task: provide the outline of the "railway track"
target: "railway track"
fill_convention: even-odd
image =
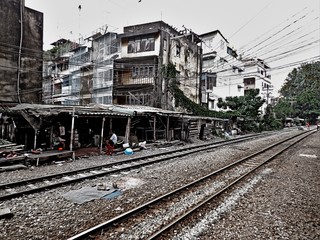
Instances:
[[[179,224],[188,224],[196,213],[216,199],[250,175],[259,168],[279,155],[303,139],[316,131],[311,131],[306,133],[302,133],[275,143],[268,147],[240,159],[192,182],[160,196],[100,224],[69,238],[70,240],[94,238],[101,239],[126,239],[129,237],[135,239],[173,239],[172,230],[176,228]]]
[[[96,178],[110,174],[127,171],[156,163],[170,160],[203,151],[207,151],[215,148],[250,140],[260,137],[265,137],[266,135],[275,134],[271,132],[266,134],[257,134],[245,136],[235,139],[219,141],[214,143],[209,143],[167,151],[161,153],[138,157],[134,157],[120,161],[114,162],[93,167],[80,169],[71,171],[48,175],[30,179],[8,183],[0,184],[0,201],[8,200],[14,198],[59,187],[89,179]]]

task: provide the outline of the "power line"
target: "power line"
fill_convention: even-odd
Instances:
[[[271,1],[266,5],[253,17],[241,27],[234,33],[231,35],[230,39],[234,36],[241,30],[246,26],[254,19],[264,10],[273,2],[273,0]]]

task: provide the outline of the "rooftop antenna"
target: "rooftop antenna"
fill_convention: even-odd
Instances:
[[[80,34],[81,30],[80,26],[81,18],[81,13],[82,7],[81,2],[78,6],[78,43],[81,44],[81,32]]]

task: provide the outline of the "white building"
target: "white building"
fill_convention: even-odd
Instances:
[[[201,102],[203,106],[207,106],[211,110],[220,110],[217,106],[218,97],[224,99],[229,96],[244,96],[247,90],[252,89],[260,89],[260,95],[267,100],[271,95],[272,88],[271,87],[270,77],[267,73],[267,71],[270,67],[260,59],[243,60],[239,59],[236,51],[218,29],[217,30],[200,35],[202,42],[203,55],[202,64],[201,91]],[[266,104],[264,105],[262,110],[265,108]]]

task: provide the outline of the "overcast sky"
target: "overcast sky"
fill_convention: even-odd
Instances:
[[[93,31],[102,27],[107,24],[109,31],[121,33],[124,26],[132,25],[161,20],[181,31],[185,27],[200,35],[214,30],[219,30],[234,48],[241,54],[265,59],[275,70],[271,72],[272,81],[275,86],[275,91],[279,89],[287,73],[292,70],[291,63],[307,60],[311,58],[320,56],[320,22],[319,18],[320,6],[320,0],[224,0],[220,1],[210,0],[140,0],[92,0],[25,0],[26,6],[44,13],[44,50],[50,49],[50,44],[60,38],[75,40],[81,36],[85,37],[91,35]]]

